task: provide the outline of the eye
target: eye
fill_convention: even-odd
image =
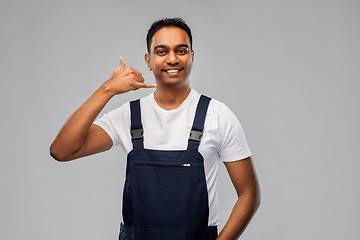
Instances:
[[[166,51],[164,50],[156,50],[156,54],[159,55],[165,55],[166,53]]]
[[[181,55],[184,55],[188,53],[188,49],[181,49],[177,52]]]

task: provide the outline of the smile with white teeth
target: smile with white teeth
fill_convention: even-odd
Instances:
[[[166,70],[166,72],[171,73],[179,72],[179,69],[168,69],[170,70]]]

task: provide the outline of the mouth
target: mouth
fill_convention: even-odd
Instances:
[[[183,70],[182,68],[180,69],[166,69],[162,71],[172,74],[174,74],[178,73]]]

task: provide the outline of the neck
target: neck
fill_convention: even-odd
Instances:
[[[188,83],[184,86],[173,87],[165,86],[160,86],[158,85],[154,94],[154,97],[157,104],[162,108],[166,110],[171,110],[176,108],[180,106],[185,100],[189,94],[191,90],[191,89]]]

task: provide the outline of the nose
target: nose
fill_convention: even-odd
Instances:
[[[178,56],[177,55],[174,51],[170,51],[168,55],[167,54],[167,58],[166,60],[167,64],[172,65],[178,64],[179,62]]]

